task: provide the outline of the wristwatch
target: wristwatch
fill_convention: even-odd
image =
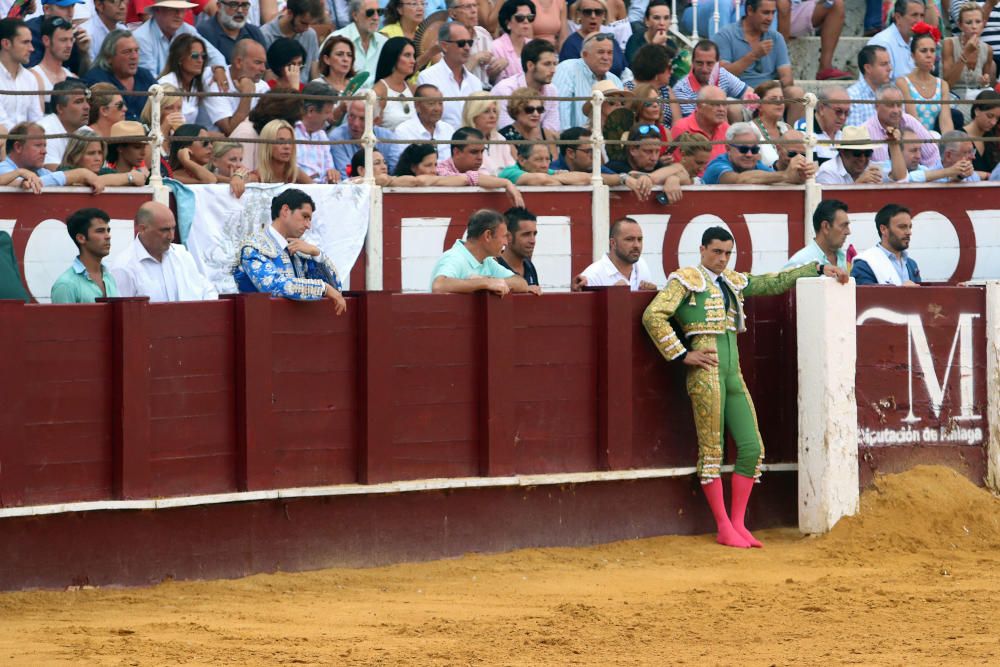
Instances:
[[[624,172],[619,174],[619,184],[623,186],[625,185],[629,176],[628,172]]]
[[[134,183],[134,176],[132,171],[129,171],[127,175],[127,181],[130,186],[135,184]]]
[[[823,276],[824,274],[824,270],[825,264],[821,263],[818,263],[817,268],[817,272],[819,276]]]

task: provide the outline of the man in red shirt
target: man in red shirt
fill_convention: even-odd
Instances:
[[[697,95],[696,109],[694,113],[675,122],[671,131],[672,140],[676,140],[679,136],[686,132],[702,135],[710,141],[724,142],[712,145],[711,159],[725,152],[726,148],[724,141],[729,125],[727,121],[727,105],[712,103],[726,100],[726,96],[722,89],[715,86],[702,86]],[[679,149],[675,149],[673,158],[675,163],[679,163],[681,158]]]

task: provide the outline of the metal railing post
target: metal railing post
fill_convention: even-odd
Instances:
[[[692,26],[691,39],[695,42],[699,41],[698,24],[698,10],[699,0],[692,0],[691,4]]]
[[[365,289],[369,291],[378,291],[383,289],[383,244],[382,207],[383,197],[382,188],[376,185],[373,164],[376,139],[374,132],[375,107],[377,100],[374,90],[370,89],[365,92],[365,130],[362,138],[365,155],[365,167],[364,184],[368,186],[370,200],[368,229],[365,240]]]
[[[814,236],[814,229],[812,223],[812,217],[822,198],[822,186],[816,182],[814,175],[807,179],[804,185],[804,237],[808,243]],[[814,128],[815,111],[818,99],[812,92],[805,94],[805,136],[806,152],[805,159],[809,162],[813,161],[815,147],[817,143],[817,139]]]
[[[374,110],[377,103],[377,98],[373,89],[368,89],[365,94],[365,121],[364,133],[362,139],[365,156],[364,163],[365,169],[364,182],[370,185],[374,185],[373,160],[373,154],[376,142],[376,138],[374,132],[374,119],[375,115]]]
[[[602,125],[602,108],[605,97],[601,90],[593,91],[591,100],[592,108],[592,131],[591,135],[592,151],[592,250],[593,260],[597,261],[606,253],[608,246],[608,236],[610,209],[610,193],[608,187],[604,185],[601,171],[601,167],[605,143]]]
[[[150,130],[152,139],[149,169],[149,184],[153,187],[153,200],[165,205],[169,205],[169,196],[170,190],[164,185],[160,169],[160,164],[162,153],[162,147],[164,139],[161,127],[161,107],[164,96],[164,90],[161,85],[155,84],[148,89],[152,94],[151,119],[150,117],[151,126]]]

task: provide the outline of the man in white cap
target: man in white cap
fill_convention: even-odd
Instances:
[[[157,76],[163,71],[167,63],[170,44],[178,34],[189,34],[202,39],[196,29],[184,21],[184,12],[197,6],[193,3],[182,0],[159,0],[148,8],[153,17],[132,32],[140,48],[140,66]],[[224,56],[210,43],[206,42],[207,58],[207,65],[215,70],[216,78],[225,81],[223,70],[227,64]]]
[[[907,175],[906,164],[898,141],[900,136],[898,129],[891,128],[888,136],[890,161],[882,162],[872,162],[872,156],[875,148],[867,129],[863,127],[848,126],[843,128],[841,141],[837,146],[837,156],[821,165],[816,173],[816,182],[829,185],[877,184],[887,182],[904,180]]]

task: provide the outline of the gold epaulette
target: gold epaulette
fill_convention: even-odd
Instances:
[[[709,287],[704,273],[696,267],[684,267],[673,272],[668,276],[667,283],[672,280],[676,280],[688,290],[692,292],[703,292]]]
[[[746,288],[749,282],[746,274],[734,271],[730,269],[723,270],[722,276],[734,291],[738,293]]]

